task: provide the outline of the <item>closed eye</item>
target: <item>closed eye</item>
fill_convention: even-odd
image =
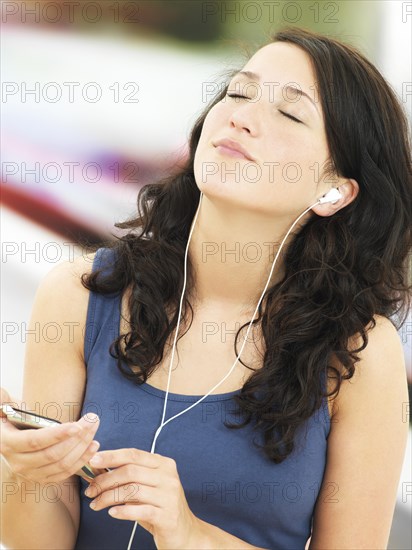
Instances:
[[[303,123],[302,121],[291,115],[280,110],[278,111],[284,116],[298,123]],[[246,96],[234,93],[227,93],[226,95],[231,98],[238,98],[251,99]]]
[[[240,98],[251,99],[246,96],[238,94],[232,93],[234,94],[227,93],[226,95],[229,97],[238,98]]]
[[[286,117],[291,119],[292,120],[297,122],[298,123],[302,123],[302,121],[280,110],[279,111],[280,113]]]

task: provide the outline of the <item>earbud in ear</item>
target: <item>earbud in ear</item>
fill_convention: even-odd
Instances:
[[[337,188],[333,188],[318,200],[318,203],[322,204],[331,202],[332,203],[336,203],[339,199],[343,197],[343,196],[339,191]]]

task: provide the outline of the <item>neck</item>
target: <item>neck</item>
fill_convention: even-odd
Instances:
[[[293,222],[289,219],[273,219],[261,213],[243,209],[216,201],[212,201],[203,195],[202,201],[189,246],[189,254],[194,271],[195,287],[192,292],[192,298],[199,307],[210,307],[227,312],[251,314],[255,309],[264,289],[281,241]],[[287,248],[291,235],[289,235],[276,262],[269,284],[270,287],[281,280],[284,274],[283,255]]]

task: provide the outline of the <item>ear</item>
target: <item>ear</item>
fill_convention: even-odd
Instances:
[[[356,180],[352,179],[344,179],[342,183],[339,183],[338,188],[343,197],[336,202],[335,204],[331,203],[318,204],[312,208],[313,212],[320,216],[331,216],[342,208],[346,207],[349,204],[356,198],[359,192],[359,186]]]

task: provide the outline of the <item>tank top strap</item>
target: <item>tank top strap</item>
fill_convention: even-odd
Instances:
[[[120,308],[121,302],[121,292],[105,294],[89,291],[89,297],[84,338],[84,355],[86,366],[89,360],[90,355],[97,340],[102,331],[111,332],[110,336],[113,340],[116,334],[116,327],[114,324],[116,317],[116,307]],[[99,248],[96,252],[93,262],[92,269],[93,274],[96,270],[101,270],[103,276],[107,275],[110,271],[114,264],[115,258],[115,251],[109,248]],[[107,330],[109,326],[111,330]]]

